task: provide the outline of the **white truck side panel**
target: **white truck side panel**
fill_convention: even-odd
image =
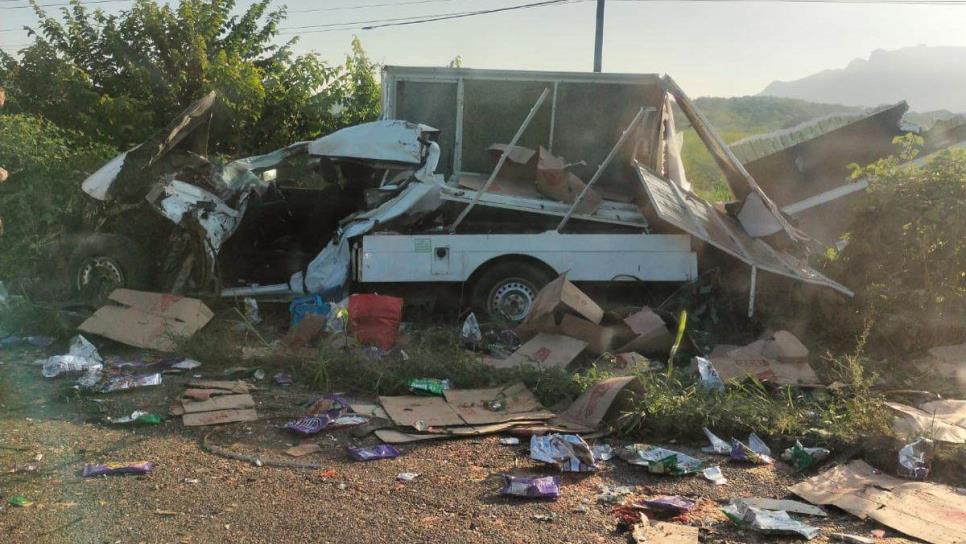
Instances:
[[[566,272],[572,281],[631,281],[635,278],[646,281],[662,281],[685,282],[697,278],[697,259],[690,247],[690,237],[686,235],[613,234],[561,234],[551,231],[540,234],[473,235],[469,234],[407,235],[378,234],[363,236],[358,263],[358,279],[363,282],[461,282],[467,280],[479,266],[495,258],[508,255],[526,255],[542,261],[559,273]]]

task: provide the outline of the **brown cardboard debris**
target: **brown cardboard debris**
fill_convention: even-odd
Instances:
[[[253,408],[255,405],[254,400],[250,394],[238,394],[236,395],[224,395],[197,402],[185,401],[182,402],[184,409],[186,413],[207,412],[221,410],[225,410],[247,408]]]
[[[634,542],[640,544],[651,544],[655,543],[668,544],[697,544],[699,541],[699,529],[696,527],[665,522],[650,522],[645,519],[634,527],[631,535]]]
[[[910,440],[920,436],[925,436],[938,441],[956,444],[966,444],[966,428],[949,422],[946,418],[911,406],[887,401],[885,405],[894,410],[896,417],[894,421],[893,428],[898,436]]]
[[[839,466],[788,488],[791,492],[814,504],[833,505],[863,519],[869,518],[905,534],[933,544],[961,544],[966,541],[966,496],[947,486],[930,483],[901,480],[877,471],[863,461],[853,461],[845,465]]]
[[[604,310],[573,284],[567,280],[565,275],[562,275],[545,286],[537,295],[533,303],[531,310],[524,321],[524,325],[546,323],[547,316],[551,316],[559,310],[570,309],[595,324],[599,324],[603,318]],[[552,318],[553,323],[557,322],[557,318]]]
[[[966,400],[941,400],[924,403],[920,405],[920,409],[939,420],[943,421],[949,424],[961,427],[966,427]]]
[[[318,443],[306,443],[286,449],[285,453],[293,457],[299,457],[310,454],[319,452],[322,449]]]
[[[509,150],[507,154],[507,159],[499,173],[500,177],[513,180],[517,180],[532,183],[536,177],[537,165],[537,155],[536,150],[520,146],[508,146],[507,144],[497,143],[490,146],[487,151],[495,166],[505,150]]]
[[[208,400],[211,396],[224,395],[231,393],[231,391],[223,389],[188,389],[184,391],[182,396],[194,400]]]
[[[745,346],[717,345],[708,356],[722,379],[744,379],[750,375],[760,380],[785,385],[820,385],[820,380],[807,361],[808,350],[792,335],[786,331],[780,331],[770,338],[758,340]]]
[[[310,313],[304,316],[302,320],[290,330],[283,340],[285,344],[292,348],[298,348],[307,346],[322,336],[325,329],[326,319],[323,315]]]
[[[451,407],[467,424],[476,425],[500,423],[518,420],[539,420],[552,418],[555,414],[545,409],[522,382],[512,385],[486,389],[466,389],[460,390],[452,389],[444,391],[444,397]],[[499,403],[499,409],[493,409],[493,403]]]
[[[185,412],[182,405],[180,402],[173,404],[169,407],[169,415],[176,417],[182,416]]]
[[[466,424],[447,402],[442,397],[428,396],[402,396],[390,397],[378,397],[383,408],[393,422],[400,426],[416,427],[417,424],[432,427],[460,426]]]
[[[368,417],[385,419],[389,419],[388,415],[379,404],[364,402],[350,402],[350,408],[354,413]]]
[[[247,393],[255,389],[252,385],[241,380],[227,381],[213,380],[193,379],[188,382],[189,388],[208,389],[218,389],[228,391],[234,393]]]
[[[922,359],[916,360],[912,364],[920,370],[945,378],[956,381],[961,386],[966,387],[966,343],[962,344],[935,347],[928,350],[928,356]]]
[[[632,335],[630,328],[623,324],[605,326],[594,323],[570,314],[565,314],[557,328],[560,334],[585,341],[589,352],[597,355],[615,351],[615,346],[626,342]]]
[[[536,174],[536,187],[541,194],[551,199],[566,203],[573,204],[581,193],[586,188],[586,184],[578,177],[565,169],[566,165],[562,158],[556,157],[541,147],[539,151]],[[575,211],[579,214],[592,214],[601,206],[602,198],[598,192],[591,188],[585,194]]]
[[[525,433],[565,432],[585,434],[597,432],[605,419],[613,423],[620,414],[632,410],[638,394],[642,393],[642,386],[635,376],[620,376],[603,380],[589,388],[562,413],[546,422],[520,428]]]
[[[497,433],[513,429],[518,427],[539,424],[539,421],[517,421],[485,425],[448,427],[435,433],[412,433],[391,429],[380,429],[373,432],[382,442],[394,444],[441,439],[480,436]]]
[[[580,354],[588,346],[585,341],[565,336],[543,333],[539,333],[504,360],[490,359],[484,361],[496,368],[512,368],[527,364],[543,368],[564,368]]]
[[[624,319],[624,323],[628,326],[636,337],[616,350],[622,352],[636,352],[648,355],[664,355],[672,348],[674,338],[663,319],[646,306],[638,312]]]
[[[188,338],[207,324],[213,316],[213,312],[200,300],[176,295],[155,293],[116,288],[109,296],[110,301],[118,304],[104,305],[78,327],[81,331],[102,336],[128,345],[161,351],[175,351],[177,338]]]
[[[782,510],[787,512],[822,517],[826,517],[827,513],[823,510],[813,505],[798,501],[792,500],[783,500],[768,498],[740,498],[739,500],[749,506],[761,509],[770,510]]]
[[[233,422],[254,421],[258,419],[257,412],[253,409],[236,409],[232,410],[224,410],[207,412],[185,413],[182,417],[183,424],[186,426],[202,426],[220,424]]]

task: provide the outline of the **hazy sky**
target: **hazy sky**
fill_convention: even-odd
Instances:
[[[611,72],[669,72],[692,96],[712,95],[723,96],[755,94],[771,81],[795,79],[823,69],[844,67],[852,58],[867,57],[872,50],[919,45],[966,45],[966,5],[852,4],[822,3],[662,1],[607,0],[603,68]],[[312,33],[311,29],[284,30],[282,40],[300,32],[299,51],[315,51],[328,61],[342,62],[352,36],[357,34],[374,60],[385,64],[414,65],[444,65],[459,54],[465,67],[591,71],[592,67],[595,1],[580,2],[415,25],[366,30],[359,28]],[[536,0],[427,0],[415,5],[412,0],[285,0],[291,14],[284,26],[320,25],[479,10],[528,3]],[[30,10],[0,10],[0,30],[32,24],[37,20]],[[24,31],[0,32],[0,46],[6,49],[29,42]],[[131,3],[122,1],[96,5],[110,12],[122,10]],[[0,8],[27,4],[26,0],[0,0]],[[382,7],[358,8],[370,4],[396,4]],[[329,11],[297,12],[309,8]],[[40,0],[49,4],[64,0]]]

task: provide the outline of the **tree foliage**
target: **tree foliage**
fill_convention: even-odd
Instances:
[[[40,20],[36,28],[36,40],[17,59],[7,56],[0,59],[0,86],[7,87],[10,109],[41,116],[92,141],[104,142],[123,148],[139,143],[191,102],[213,89],[220,97],[211,135],[212,150],[232,154],[260,152],[332,131],[344,125],[374,118],[378,113],[378,89],[374,69],[357,38],[344,66],[329,66],[314,54],[296,55],[292,49],[294,39],[283,45],[274,44],[285,9],[269,10],[270,0],[259,0],[239,15],[233,15],[237,0],[184,0],[174,7],[151,0],[137,0],[129,9],[114,15],[86,8],[79,0],[72,0],[71,6],[62,10],[60,20],[33,4]]]

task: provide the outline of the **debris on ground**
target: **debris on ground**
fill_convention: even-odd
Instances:
[[[154,467],[154,463],[150,462],[134,462],[130,463],[84,464],[81,473],[81,477],[91,477],[109,475],[123,475],[132,474],[136,475],[145,474],[151,471]]]
[[[419,475],[418,473],[408,472],[405,472],[397,474],[396,479],[398,481],[405,482],[409,482],[415,480]]]
[[[515,476],[504,474],[502,476],[503,485],[500,490],[501,495],[509,495],[530,498],[544,498],[555,499],[560,496],[560,480],[559,476],[529,477]]]
[[[598,494],[596,497],[597,501],[601,503],[610,504],[618,503],[623,500],[623,498],[631,494],[633,490],[630,486],[618,485],[612,485],[603,483],[598,485]]]
[[[678,476],[695,473],[702,470],[705,466],[705,462],[676,451],[644,444],[633,444],[619,450],[618,456],[627,463],[646,467],[652,473]]]
[[[706,453],[712,453],[722,455],[730,455],[732,449],[732,445],[711,432],[707,427],[702,429],[704,433],[710,441],[710,445],[702,448],[702,451]]]
[[[899,476],[910,479],[917,480],[925,480],[929,472],[930,461],[934,450],[934,442],[929,439],[920,437],[920,438],[911,443],[907,444],[900,449],[898,453],[898,465],[897,472]]]
[[[805,386],[822,384],[817,375],[808,362],[808,349],[793,335],[787,331],[779,331],[774,334],[744,346],[719,345],[714,348],[708,357],[713,363],[715,368],[722,379],[727,380],[736,379],[741,380],[750,376],[762,381],[770,382],[780,385],[790,385]]]
[[[749,506],[766,510],[779,510],[794,513],[820,517],[826,517],[828,514],[823,510],[813,505],[793,500],[784,500],[758,497],[756,498],[741,498],[740,501]]]
[[[671,516],[676,516],[691,511],[695,506],[695,501],[679,496],[660,495],[648,499],[644,499],[643,504],[652,510]]]
[[[107,418],[111,423],[118,424],[136,423],[144,425],[157,425],[161,423],[161,417],[156,414],[140,410],[135,410],[129,415],[113,418]]]
[[[632,529],[631,536],[635,544],[649,544],[653,543],[672,544],[697,544],[699,540],[699,529],[696,527],[660,521],[652,521],[643,519]]]
[[[402,313],[403,299],[395,297],[370,294],[354,294],[349,297],[348,308],[350,325],[349,330],[360,343],[367,345],[374,345],[384,350],[390,350],[396,343]]]
[[[77,335],[71,340],[69,349],[67,354],[50,357],[43,361],[42,374],[45,378],[51,378],[68,373],[87,373],[93,376],[98,376],[104,364],[104,360],[98,352],[97,348],[81,335]]]
[[[357,448],[353,447],[346,448],[352,458],[358,461],[366,461],[388,459],[394,458],[400,456],[401,452],[391,445],[383,444],[374,446]]]
[[[19,507],[26,507],[31,506],[34,502],[22,496],[13,496],[8,499],[8,503],[12,506]]]
[[[450,380],[443,380],[432,378],[414,378],[408,382],[407,387],[410,392],[421,394],[426,394],[439,396],[443,396],[444,392],[452,387]]]
[[[170,353],[176,349],[175,339],[191,337],[211,320],[214,314],[204,303],[199,300],[178,295],[155,293],[125,289],[115,289],[108,297],[113,304],[103,306],[77,328],[81,331],[105,337],[127,345]]]
[[[536,461],[556,466],[561,472],[591,472],[597,470],[597,462],[589,445],[579,435],[569,435],[551,434],[543,436],[532,435],[530,445],[530,458]]]
[[[369,418],[352,413],[351,403],[337,395],[326,395],[316,400],[308,409],[306,415],[298,419],[287,422],[283,428],[303,436],[308,436],[316,434],[326,429],[330,429],[362,425],[368,422]]]
[[[235,422],[254,421],[258,419],[254,398],[248,393],[255,388],[244,381],[191,380],[188,384],[188,388],[183,394],[185,398],[181,399],[179,408],[184,426],[204,426]]]
[[[747,445],[736,439],[732,439],[732,449],[730,454],[730,458],[735,461],[741,461],[764,465],[765,464],[773,464],[774,460],[770,456],[771,450],[753,431],[749,436]]]
[[[724,383],[714,367],[711,361],[703,357],[695,357],[694,361],[698,371],[701,385],[704,389],[718,391],[724,391],[725,387]]]
[[[785,511],[778,510],[776,511],[757,508],[748,505],[739,499],[726,506],[722,510],[731,520],[740,525],[747,525],[764,534],[789,535],[797,535],[809,540],[818,536],[821,531],[817,528],[803,523],[794,519]]]
[[[781,454],[781,459],[790,464],[798,471],[802,471],[815,466],[829,457],[831,451],[825,448],[815,447],[805,447],[796,439],[795,446],[788,448]]]
[[[836,467],[790,487],[791,492],[814,504],[835,506],[862,519],[869,518],[909,536],[934,544],[953,544],[966,541],[966,526],[963,522],[963,514],[966,510],[966,496],[955,489],[941,484],[907,481],[881,473],[863,461],[856,460]]]
[[[966,444],[966,427],[960,425],[966,420],[966,401],[946,401],[953,404],[936,404],[943,401],[936,401],[925,405],[929,411],[894,402],[883,403],[892,410],[895,416],[893,429],[897,436],[909,440],[913,440],[921,436],[930,436],[933,440],[954,444]]]
[[[723,475],[719,466],[714,466],[712,467],[708,467],[702,470],[702,476],[716,485],[725,485],[728,481]]]

